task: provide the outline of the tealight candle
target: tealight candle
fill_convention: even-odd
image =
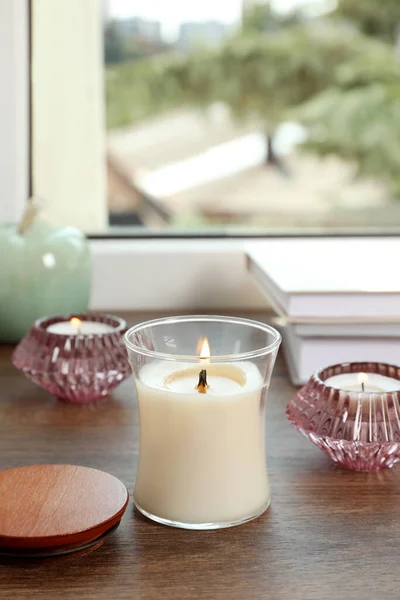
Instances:
[[[115,328],[110,325],[105,323],[87,320],[82,321],[78,318],[74,317],[67,321],[62,321],[51,324],[47,328],[47,332],[54,333],[61,335],[91,335],[111,333]]]
[[[346,468],[362,471],[373,471],[392,466],[400,460],[400,431],[398,414],[400,414],[400,366],[382,363],[360,362],[333,365],[320,370],[313,374],[308,382],[290,402],[287,408],[287,416],[291,423],[338,464]]]
[[[207,339],[203,339],[199,356],[186,356],[178,351],[175,358],[166,351],[177,339],[186,347],[182,324],[187,325],[187,338],[192,332],[190,321],[197,318],[182,317],[160,326],[159,322],[144,324],[128,331],[125,338],[136,384],[140,419],[140,446],[138,472],[135,487],[135,504],[148,517],[165,524],[196,529],[208,529],[239,524],[259,515],[268,507],[270,500],[269,484],[265,461],[265,402],[269,380],[280,340],[280,335],[268,326],[238,319],[237,323],[244,324],[239,330],[244,339],[235,339],[230,330],[228,318],[209,317],[209,321],[216,326],[215,344],[227,343],[225,362],[217,356],[211,358]],[[231,349],[245,343],[247,334],[250,343],[254,343],[251,333],[265,344],[255,352],[234,355]],[[173,324],[177,321],[181,327],[175,337]],[[198,317],[199,322],[207,321],[208,317]]]
[[[400,389],[400,382],[395,379],[375,373],[346,373],[333,376],[325,380],[324,385],[347,391],[377,393],[396,391]]]

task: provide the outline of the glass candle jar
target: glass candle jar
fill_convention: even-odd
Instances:
[[[270,504],[270,494],[265,457],[265,404],[272,371],[281,339],[279,333],[271,327],[251,320],[213,316],[190,316],[154,320],[131,328],[124,336],[136,384],[140,421],[140,445],[138,469],[134,497],[137,508],[146,516],[163,524],[192,529],[213,529],[241,524],[260,515]]]

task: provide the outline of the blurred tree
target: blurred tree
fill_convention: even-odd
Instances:
[[[296,118],[305,124],[309,131],[307,147],[320,155],[334,152],[344,158],[357,161],[361,171],[379,175],[396,184],[400,173],[400,71],[393,47],[400,18],[400,0],[338,0],[338,7],[332,15],[306,20],[301,13],[277,14],[268,2],[256,6],[244,15],[243,32],[216,48],[197,50],[189,54],[165,53],[152,58],[114,67],[107,85],[108,118],[111,125],[122,125],[155,113],[183,106],[207,107],[214,102],[223,102],[229,107],[235,119],[251,121],[266,132],[267,146],[266,163],[283,166],[274,152],[273,136],[278,125],[289,118]],[[343,20],[352,21],[360,31],[344,26]]]
[[[313,61],[306,49],[307,37],[295,29],[280,39],[278,33],[303,21],[300,13],[294,12],[283,15],[273,10],[269,2],[262,2],[245,11],[241,34],[219,48],[210,50],[199,47],[190,54],[161,54],[155,61],[147,63],[147,72],[145,78],[141,67],[138,99],[147,114],[185,105],[205,106],[217,101],[224,101],[238,120],[253,119],[266,129],[266,163],[282,166],[273,149],[273,134],[285,107],[285,94],[292,94],[301,76],[301,60],[306,63],[310,62],[310,79],[318,77],[317,72],[324,73],[323,65],[312,65]],[[112,78],[107,87],[108,122],[114,125],[123,125],[125,120],[132,121],[133,107],[124,106],[119,95],[124,87],[120,77],[121,86]],[[293,86],[284,75],[289,62],[296,71]],[[303,56],[298,62],[294,57],[297,42],[302,43]],[[285,80],[282,98],[279,99],[280,78]],[[136,110],[137,115],[143,115],[143,110]],[[129,70],[132,76],[134,66],[130,65]],[[307,84],[307,79],[304,83],[304,91]],[[312,88],[314,83],[309,82]]]
[[[269,2],[260,2],[244,12],[242,24],[242,29],[241,34],[245,36],[252,36],[279,31],[282,27],[290,27],[298,24],[303,20],[300,12],[294,11],[287,13],[277,13],[273,8]],[[281,161],[274,151],[274,132],[270,130],[266,130],[266,147],[267,149],[265,163],[270,165],[277,166],[284,172],[287,172]]]
[[[142,84],[147,90],[147,110],[155,112],[185,105],[194,106],[207,106],[214,102],[223,102],[229,107],[235,119],[252,121],[266,131],[268,153],[266,161],[274,165],[281,165],[273,150],[273,136],[277,126],[286,118],[288,109],[306,101],[332,84],[336,70],[343,62],[360,55],[364,51],[361,37],[348,34],[336,28],[295,26],[276,30],[266,35],[242,35],[229,40],[220,47],[212,50],[199,50],[187,55],[161,55],[155,58],[142,76]]]
[[[308,128],[308,140],[304,146],[321,155],[336,153],[342,157],[356,162],[361,173],[375,175],[391,184],[393,193],[400,196],[400,65],[393,52],[387,45],[369,40],[364,54],[356,59],[345,64],[337,71],[336,85],[325,90],[296,110],[294,115]]]
[[[346,18],[350,21],[362,32],[367,35],[372,36],[393,44],[397,42],[399,33],[400,19],[400,0],[338,0],[338,5],[334,15]]]
[[[295,25],[303,21],[302,13],[297,11],[292,11],[288,13],[278,13],[274,10],[269,2],[261,2],[244,11],[242,25],[242,35],[253,35],[268,32],[275,31],[283,27]]]
[[[400,197],[400,64],[393,47],[398,41],[400,18],[400,0],[339,0],[334,16],[347,19],[363,32],[365,41],[365,53],[357,58],[346,63],[338,70],[335,85],[325,90],[296,110],[295,115],[308,128],[308,138],[305,147],[321,155],[336,153],[342,157],[356,162],[361,173],[377,176],[391,185],[393,194]]]

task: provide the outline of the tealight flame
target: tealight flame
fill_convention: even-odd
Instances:
[[[200,338],[197,345],[197,352],[199,352],[200,358],[203,359],[209,359],[210,357],[210,348],[209,343],[207,338],[206,337],[204,338]]]
[[[73,318],[70,319],[70,324],[77,329],[81,329],[82,325],[82,321],[78,318],[73,317]]]
[[[366,373],[360,372],[358,375],[358,382],[360,385],[364,383],[364,384],[368,382],[368,375]]]
[[[361,387],[361,391],[364,392],[365,390],[365,385],[368,381],[368,376],[366,373],[360,372],[357,379]]]

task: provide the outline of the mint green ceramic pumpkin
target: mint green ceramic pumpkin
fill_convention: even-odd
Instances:
[[[36,319],[43,316],[66,313],[81,313],[86,311],[88,307],[90,288],[91,262],[88,243],[84,235],[73,227],[58,228],[40,220],[36,219],[23,234],[19,233],[17,224],[0,225],[0,343],[18,342]]]

